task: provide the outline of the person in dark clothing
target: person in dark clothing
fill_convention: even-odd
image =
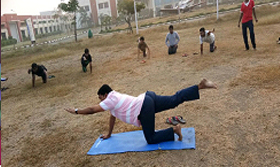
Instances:
[[[43,83],[47,83],[47,80],[48,76],[46,67],[42,65],[38,65],[35,63],[34,62],[31,66],[32,68],[28,70],[28,74],[32,73],[32,86],[35,87],[35,75],[42,77]]]
[[[92,74],[92,58],[90,54],[89,55],[89,51],[86,47],[85,52],[82,56],[81,59],[82,68],[83,72],[86,72],[87,70],[87,65],[90,64],[90,71]]]

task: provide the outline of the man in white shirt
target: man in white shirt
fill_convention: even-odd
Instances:
[[[171,54],[175,54],[177,52],[178,44],[180,40],[180,38],[177,32],[175,31],[173,31],[173,25],[170,25],[169,27],[169,31],[170,31],[167,35],[165,41],[166,44],[168,48],[168,52],[169,56]]]
[[[210,44],[210,52],[214,52],[214,51],[217,47],[215,45],[215,35],[212,33],[216,30],[215,29],[211,30],[213,31],[205,30],[206,29],[202,27],[199,31],[200,31],[200,37],[199,35],[200,42],[201,48],[200,46],[201,52],[201,56],[203,53],[203,42],[206,42]]]

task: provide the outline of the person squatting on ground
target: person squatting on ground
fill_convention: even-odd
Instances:
[[[92,58],[90,54],[89,55],[89,51],[86,47],[85,52],[82,56],[81,59],[82,68],[83,72],[87,72],[87,66],[89,63],[90,67],[90,71],[92,74]]]
[[[47,80],[48,76],[46,67],[42,65],[38,65],[35,63],[34,62],[31,66],[32,68],[28,70],[28,74],[32,73],[32,86],[35,87],[35,75],[40,76],[42,77],[43,83],[47,83]]]
[[[139,38],[138,45],[137,54],[138,52],[138,59],[140,59],[140,55],[141,51],[143,54],[143,58],[142,62],[144,62],[142,63],[147,62],[143,59],[148,58],[149,60],[150,56],[150,50],[148,46],[145,42],[145,40],[143,36]]]
[[[210,52],[214,52],[217,47],[215,45],[215,35],[212,33],[216,30],[214,28],[212,31],[206,30],[205,29],[203,26],[199,31],[200,31],[200,37],[199,35],[200,44],[201,56],[203,53],[203,42],[206,42],[210,44]]]
[[[253,48],[256,49],[255,37],[254,30],[253,19],[252,14],[253,12],[254,17],[256,22],[258,22],[258,20],[256,16],[254,1],[252,0],[244,0],[244,1],[241,6],[241,14],[238,23],[238,27],[240,27],[240,23],[242,19],[242,28],[243,38],[246,50],[249,50],[249,47],[247,33],[247,28],[249,28],[251,41]]]
[[[177,32],[175,31],[173,31],[173,25],[170,25],[169,28],[169,32],[166,37],[165,42],[168,48],[168,54],[171,55],[169,54],[174,54],[176,53],[178,48],[178,44],[180,40],[180,38]]]
[[[186,101],[196,100],[200,98],[199,90],[206,89],[217,88],[213,82],[203,79],[199,84],[179,91],[175,94],[171,96],[160,96],[151,91],[141,94],[137,97],[132,96],[120,93],[111,89],[108,85],[104,84],[97,93],[101,102],[97,105],[83,109],[74,109],[70,108],[64,109],[73,114],[92,114],[109,110],[111,114],[109,124],[109,133],[100,137],[106,139],[110,137],[112,133],[115,123],[116,117],[121,120],[129,124],[132,124],[138,127],[142,126],[143,132],[145,137],[148,144],[153,144],[162,142],[167,141],[174,141],[174,133],[179,136],[179,142],[183,138],[180,125],[156,132],[155,129],[155,114],[163,111],[171,109],[176,107],[180,104]]]

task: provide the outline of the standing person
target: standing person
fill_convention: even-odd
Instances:
[[[137,97],[130,96],[125,94],[122,94],[113,90],[106,84],[101,87],[97,93],[101,102],[97,105],[83,109],[73,109],[69,108],[65,110],[73,114],[93,114],[104,111],[109,110],[111,114],[109,124],[109,130],[108,134],[100,136],[105,140],[111,136],[115,123],[116,117],[125,122],[139,127],[142,126],[143,132],[145,137],[148,144],[154,144],[166,141],[174,141],[174,133],[179,136],[179,142],[183,138],[180,125],[156,132],[155,129],[155,114],[166,110],[174,108],[186,101],[189,101],[199,99],[199,90],[206,89],[217,88],[213,82],[203,79],[199,84],[179,91],[172,96],[160,96],[155,94],[155,92],[149,91],[140,95]]]
[[[174,54],[176,53],[178,48],[178,44],[180,40],[180,38],[177,32],[175,31],[173,31],[173,25],[170,25],[169,28],[169,32],[166,37],[165,42],[168,48],[168,54],[171,55],[169,54]]]
[[[28,70],[28,74],[32,73],[32,86],[35,87],[35,75],[40,76],[42,77],[43,83],[47,83],[47,80],[48,76],[46,67],[42,65],[38,65],[35,63],[34,62],[31,66],[32,68]]]
[[[252,13],[253,13],[254,17],[256,22],[258,22],[258,20],[256,16],[255,7],[254,1],[252,0],[244,0],[244,1],[241,6],[241,13],[238,24],[238,27],[240,27],[240,23],[242,19],[242,30],[244,42],[246,50],[249,50],[248,40],[247,33],[247,28],[249,28],[251,41],[253,47],[256,51],[256,47],[255,38],[254,29]]]
[[[90,64],[90,71],[92,74],[92,58],[90,54],[89,55],[89,51],[86,47],[85,52],[82,56],[81,59],[82,68],[83,72],[86,72],[87,70],[87,65]]]
[[[206,30],[205,29],[203,26],[199,31],[200,31],[200,35],[199,37],[200,41],[200,45],[201,55],[203,54],[203,42],[206,42],[210,44],[210,52],[214,52],[217,47],[215,45],[215,35],[212,33],[216,30],[214,28],[212,31]]]
[[[149,60],[150,56],[150,50],[148,46],[145,42],[145,40],[143,36],[139,38],[138,49],[137,48],[138,52],[138,59],[140,58],[139,56],[142,51],[143,53],[143,58],[142,62],[144,63],[147,61],[143,60],[147,57]]]

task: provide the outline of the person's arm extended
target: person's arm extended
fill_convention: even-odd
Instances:
[[[256,17],[255,6],[253,9],[253,14],[256,22],[258,22],[257,15]]]
[[[238,27],[240,27],[240,23],[242,19],[243,15],[243,13],[241,13],[240,16],[238,23]]]
[[[92,62],[90,62],[90,71],[92,74]]]
[[[201,54],[202,56],[203,52],[203,42],[200,46]]]
[[[32,74],[32,86],[35,87],[35,74]]]
[[[207,33],[208,37],[211,33],[215,32],[215,28],[213,28],[213,30],[208,32],[208,35]]]
[[[46,83],[48,79],[48,74],[46,70],[44,70],[44,72],[46,76]]]
[[[84,114],[84,115],[88,114],[92,114],[105,111],[100,105],[94,105],[94,106],[83,109],[78,109],[77,114]],[[75,111],[75,109],[70,108],[66,108],[65,110],[70,113],[75,114],[76,114]]]
[[[116,116],[115,118],[112,114],[110,117],[109,126],[109,131],[107,135],[102,135],[101,138],[106,139],[110,137],[111,137],[111,136],[114,126],[116,118]]]

